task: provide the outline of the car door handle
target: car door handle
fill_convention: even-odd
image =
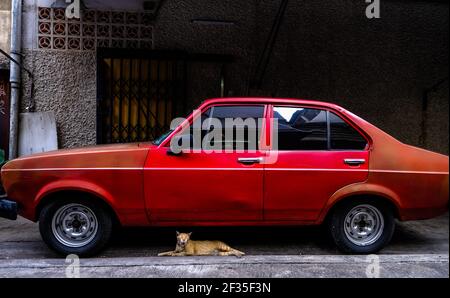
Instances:
[[[344,159],[344,163],[351,166],[355,166],[360,165],[365,163],[365,159]]]
[[[263,159],[262,157],[258,157],[256,158],[238,158],[238,162],[242,164],[249,165],[257,163],[261,163]]]

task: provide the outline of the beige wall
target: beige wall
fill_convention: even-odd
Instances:
[[[11,0],[0,0],[0,48],[8,52],[10,47],[10,16],[11,4]],[[0,68],[8,68],[8,64],[6,58],[0,54]]]

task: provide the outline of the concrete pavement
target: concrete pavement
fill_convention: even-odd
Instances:
[[[448,255],[435,254],[429,255],[377,255],[379,267],[375,271],[370,269],[375,265],[373,256],[329,255],[311,255],[307,256],[285,255],[270,255],[246,256],[242,258],[228,257],[147,257],[140,258],[132,257],[81,259],[79,269],[80,277],[179,277],[192,278],[199,277],[210,278],[223,277],[228,278],[239,277],[265,278],[270,277],[279,278],[306,277],[310,278],[327,277],[333,278],[342,277],[425,277],[432,278],[449,276],[449,270]],[[14,259],[0,261],[0,277],[52,277],[57,278],[66,277],[67,264],[64,259]],[[73,271],[69,273],[71,277]]]
[[[431,220],[399,223],[390,245],[383,249],[377,257],[342,255],[338,252],[320,227],[244,228],[207,228],[183,229],[183,231],[194,230],[193,239],[220,239],[248,254],[240,259],[233,257],[194,257],[170,258],[154,257],[159,252],[172,249],[175,242],[174,229],[124,229],[119,231],[108,249],[95,258],[80,259],[80,273],[82,277],[366,277],[366,271],[379,261],[379,277],[449,277],[449,218],[448,214]],[[17,221],[0,220],[0,277],[64,277],[67,266],[64,259],[50,251],[41,240],[37,225],[21,218]]]

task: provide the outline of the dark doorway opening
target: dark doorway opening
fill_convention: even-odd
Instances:
[[[133,142],[150,140],[156,137],[169,127],[171,119],[176,115],[180,115],[186,108],[185,96],[186,80],[186,59],[178,53],[171,53],[111,50],[98,51],[98,101],[97,114],[98,120],[97,137],[98,143]]]
[[[97,49],[97,143],[115,143],[148,141],[154,139],[169,129],[171,120],[177,117],[185,117],[189,111],[197,104],[195,96],[219,97],[224,95],[224,82],[225,64],[232,61],[231,57],[222,55],[200,54],[190,54],[180,51],[158,51],[123,49]],[[198,68],[205,69],[205,64],[213,68],[215,73],[220,74],[212,77],[208,74],[202,75]],[[205,90],[212,85],[216,87],[206,95],[194,90]],[[191,75],[192,71],[197,75]]]

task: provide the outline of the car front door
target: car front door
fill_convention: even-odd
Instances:
[[[276,153],[277,157],[275,162],[267,164],[265,170],[264,219],[269,221],[288,220],[313,221],[317,219],[323,207],[334,192],[349,184],[365,181],[368,175],[369,152],[367,139],[353,126],[336,113],[325,109],[296,106],[280,106],[271,106],[270,111],[273,118],[277,120],[278,132],[274,130],[278,137],[278,144],[273,146],[271,154]]]
[[[225,221],[229,222],[256,221],[262,220],[263,206],[263,165],[259,162],[264,155],[257,147],[261,137],[261,131],[257,132],[254,138],[250,138],[248,129],[244,139],[236,139],[236,130],[231,145],[225,153],[223,149],[229,139],[222,138],[213,140],[214,145],[221,144],[221,151],[214,147],[216,152],[206,151],[203,144],[201,149],[189,147],[196,150],[185,150],[180,154],[174,155],[170,146],[170,140],[150,151],[145,167],[144,174],[145,199],[149,217],[152,222],[170,221],[181,222],[216,222]],[[203,139],[212,126],[205,126],[204,122],[214,119],[224,125],[225,119],[252,119],[261,126],[266,112],[266,105],[242,105],[215,105],[204,108],[200,117],[202,125],[201,135]],[[192,125],[174,137],[192,139],[194,129]],[[246,150],[236,150],[237,142],[245,143]]]

